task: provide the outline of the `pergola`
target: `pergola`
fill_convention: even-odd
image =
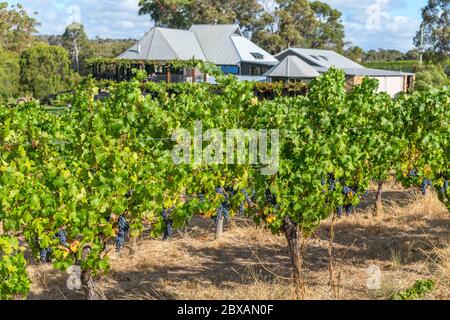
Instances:
[[[166,61],[133,60],[127,59],[109,59],[101,58],[88,61],[92,67],[92,73],[94,78],[98,80],[128,81],[132,79],[134,69],[145,70],[149,76],[149,80],[156,81],[164,81],[169,83],[174,82],[185,82],[189,77],[194,82],[207,82],[207,73],[201,71],[204,65],[202,61],[193,59],[185,61],[178,60]]]

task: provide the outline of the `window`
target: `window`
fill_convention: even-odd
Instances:
[[[267,71],[267,67],[259,65],[252,65],[250,68],[250,75],[253,76],[261,76]]]
[[[255,58],[255,59],[260,60],[264,59],[264,55],[263,55],[260,53],[254,52],[249,53]]]
[[[226,74],[239,74],[239,68],[238,66],[226,65],[222,65],[221,68],[223,73]]]

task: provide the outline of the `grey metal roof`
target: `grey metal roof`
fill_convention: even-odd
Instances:
[[[246,62],[260,64],[271,65],[275,65],[279,63],[279,61],[269,53],[258,46],[246,38],[241,36],[231,36],[231,39],[238,54],[241,62]]]
[[[208,61],[210,61],[218,65],[236,65],[240,62],[240,58],[230,37],[235,34],[241,34],[239,26],[235,25],[193,25],[190,29],[197,38],[204,53]]]
[[[247,39],[243,35],[238,25],[193,25],[190,29],[196,36],[207,59],[217,65],[236,65],[242,62],[247,62],[259,64],[274,65],[279,61],[269,53]]]
[[[191,32],[183,30],[160,28],[154,28],[148,33],[137,43],[128,50],[121,54],[118,58],[122,59],[151,60],[165,61],[178,59],[181,60],[189,60],[194,58],[200,60],[207,60],[201,48],[195,35]]]
[[[285,59],[276,66],[269,70],[264,75],[270,78],[291,78],[289,79],[314,78],[320,76],[319,72],[318,72],[311,66],[306,63],[296,56],[291,55],[286,57]]]
[[[363,67],[359,68],[338,68],[343,70],[344,71],[346,75],[355,76],[370,76],[374,77],[379,76],[385,76],[383,77],[390,76],[406,76],[415,75],[412,73],[408,73],[397,71],[386,70],[378,69],[371,69]],[[330,69],[326,67],[314,67],[318,72],[323,73],[327,72]]]
[[[358,68],[353,69],[351,68],[343,68],[344,72],[348,75],[363,76],[375,76],[373,77],[380,76],[400,76],[415,75],[412,73],[407,73],[398,71],[384,70],[380,69]]]
[[[279,61],[269,53],[259,47],[243,36],[241,31],[238,25],[193,25],[189,31],[183,30],[163,28],[155,28],[145,35],[141,40],[119,56],[120,59],[153,60],[159,60],[164,61],[177,59],[182,60],[188,60],[194,58],[201,60],[207,60],[219,65],[237,65],[243,62],[268,65],[275,65]]]
[[[382,76],[386,77],[391,76],[398,76],[415,75],[412,73],[408,73],[388,70],[370,69],[363,66],[333,51],[326,50],[294,48],[290,48],[276,55],[275,57],[282,57],[287,55],[285,54],[291,54],[299,57],[304,61],[309,64],[317,71],[321,73],[328,71],[330,67],[335,67],[344,71],[346,75],[361,76],[370,76],[374,77],[378,76]]]
[[[290,48],[274,56],[277,57],[283,55],[287,52],[290,52],[301,57],[312,65],[329,68],[333,66],[339,68],[364,68],[364,67],[349,59],[333,51],[329,50],[308,49],[298,48]]]

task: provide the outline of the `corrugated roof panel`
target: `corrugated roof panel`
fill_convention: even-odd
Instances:
[[[190,30],[190,31],[194,32],[206,57],[207,60],[219,65],[236,65],[240,63],[240,58],[236,49],[230,37],[235,34],[241,34],[240,29],[238,25],[193,25]]]
[[[296,48],[290,48],[274,56],[276,57],[284,57],[287,53],[293,56],[297,56],[308,63],[317,71],[321,73],[328,71],[330,67],[335,67],[344,71],[346,75],[361,76],[400,76],[415,75],[412,73],[407,73],[387,70],[369,69],[333,51],[327,50],[308,49]]]
[[[258,46],[246,38],[241,36],[232,36],[231,39],[237,51],[239,56],[240,56],[241,62],[245,62],[274,65],[278,63],[278,60],[269,53]]]
[[[298,48],[290,48],[285,51],[275,56],[280,55],[285,52],[289,50],[301,56],[315,64],[317,64],[323,67],[330,67],[334,66],[340,68],[364,68],[364,67],[349,59],[333,51],[329,50],[308,49]]]
[[[143,60],[148,59],[148,54],[150,50],[150,46],[152,42],[155,33],[156,31],[156,27],[149,32],[145,34],[143,38],[138,41],[138,43],[136,43],[129,49],[120,55],[119,56],[120,59]]]
[[[414,75],[413,73],[409,73],[387,70],[375,69],[363,68],[365,67],[361,68],[345,68],[343,69],[346,74],[346,75],[365,76],[405,76]]]
[[[338,68],[342,70],[343,70],[346,75],[353,76],[406,76],[410,76],[415,74],[413,73],[408,73],[396,71],[387,70],[375,69],[371,69],[363,67],[361,68]],[[323,73],[327,72],[330,68],[322,67],[314,67],[318,72]]]
[[[138,44],[133,45],[129,50],[121,54],[118,58],[127,59],[158,60],[171,60],[175,59],[188,60],[193,58],[210,61],[218,65],[238,65],[243,62],[271,65],[277,64],[278,60],[266,51],[262,49],[243,36],[241,31],[238,25],[193,25],[189,31],[183,30],[163,28],[154,28],[141,39]]]
[[[168,60],[172,60],[179,59],[176,51],[172,48],[159,27],[154,30],[154,34],[150,41],[146,41],[145,45],[140,47],[146,48],[143,50],[146,55],[146,59],[151,60],[163,61]]]
[[[269,77],[282,78],[289,78],[293,79],[300,78],[315,78],[321,75],[312,67],[306,63],[296,56],[288,56],[276,66],[267,72],[265,76]]]
[[[197,38],[194,33],[185,30],[181,30],[160,28],[159,31],[163,36],[166,41],[171,48],[176,54],[179,59],[184,60],[188,60],[193,58],[201,60],[207,60],[202,50]]]
[[[201,60],[206,60],[202,50],[195,35],[191,32],[183,30],[160,28],[154,28],[141,39],[138,44],[133,45],[129,50],[121,54],[119,58],[123,59],[152,60],[165,61],[177,59],[184,60],[188,60],[193,58]]]

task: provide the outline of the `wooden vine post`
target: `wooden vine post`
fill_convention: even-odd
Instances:
[[[306,291],[304,275],[303,268],[303,261],[307,245],[307,239],[302,233],[298,225],[293,222],[289,217],[285,217],[283,221],[283,231],[287,240],[288,244],[289,252],[293,268],[293,273],[295,285],[295,292],[298,299],[304,300],[306,295]]]
[[[374,207],[374,211],[373,213],[374,217],[378,217],[378,216],[382,215],[383,209],[382,201],[382,197],[383,181],[379,181],[377,190],[376,199]]]
[[[166,77],[167,83],[171,83],[172,82],[171,79],[171,69],[169,64],[166,68]]]
[[[196,83],[196,70],[194,67],[192,70],[192,83]]]

